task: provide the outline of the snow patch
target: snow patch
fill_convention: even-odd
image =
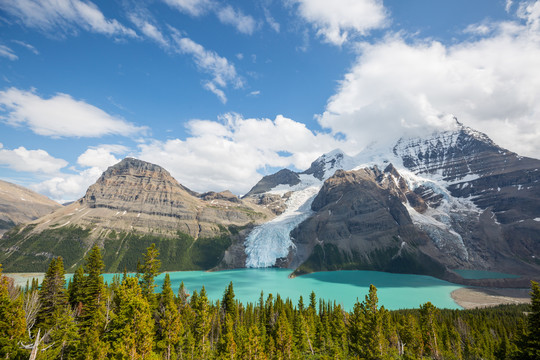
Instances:
[[[540,218],[534,218],[536,219],[532,219],[535,221],[540,222]]]

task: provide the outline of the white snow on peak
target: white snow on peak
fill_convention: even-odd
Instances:
[[[245,251],[247,255],[246,263],[246,267],[251,268],[269,267],[273,266],[278,258],[287,257],[290,248],[295,246],[290,237],[290,232],[303,221],[312,215],[311,204],[322,186],[322,182],[310,175],[301,174],[301,183],[294,186],[279,185],[268,192],[282,195],[290,191],[293,191],[289,198],[286,202],[287,208],[283,213],[271,221],[255,227],[248,236],[245,242]]]

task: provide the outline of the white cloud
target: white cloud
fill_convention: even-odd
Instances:
[[[235,10],[232,6],[228,5],[216,11],[219,20],[224,24],[233,25],[239,32],[250,35],[254,32],[256,26],[256,22],[251,16],[243,14],[240,10]]]
[[[256,30],[257,23],[252,16],[244,14],[240,9],[236,9],[229,5],[221,6],[220,3],[212,0],[162,0],[170,6],[182,12],[195,17],[205,15],[210,12],[214,12],[222,24],[234,26],[239,32],[250,35]]]
[[[301,17],[312,24],[316,30],[318,35],[322,36],[324,40],[335,45],[341,45],[348,40],[353,35],[366,35],[370,30],[385,27],[388,21],[387,16],[387,12],[383,5],[382,0],[336,0],[332,1],[322,0],[293,0],[298,6],[298,11]]]
[[[170,46],[169,42],[165,38],[161,31],[155,26],[138,14],[133,13],[129,15],[130,20],[136,25],[143,34],[164,48],[169,48]]]
[[[15,1],[7,0],[0,0],[0,8],[22,22],[25,26],[37,28],[49,32],[54,32],[70,30],[80,27],[88,31],[99,33],[111,36],[122,36],[137,37],[136,33],[131,29],[127,28],[114,19],[107,19],[95,4],[89,1],[71,0],[19,0]]]
[[[108,167],[118,163],[121,159],[115,157],[114,154],[121,155],[127,153],[129,149],[121,145],[100,145],[88,149],[77,158],[77,164],[83,168],[76,173],[58,173],[54,176],[44,181],[31,186],[32,189],[45,195],[59,202],[64,202],[78,199],[83,196],[89,186],[95,183],[100,176]]]
[[[186,13],[192,16],[200,16],[206,13],[207,11],[215,6],[214,2],[210,0],[162,0],[170,6],[175,8],[182,12]]]
[[[82,154],[78,157],[77,162],[80,165],[84,167],[96,167],[103,171],[107,169],[108,167],[118,163],[121,159],[116,158],[113,154],[121,155],[127,153],[129,149],[124,146],[118,145],[101,145],[96,147],[92,147],[88,149]]]
[[[98,108],[83,101],[74,99],[69,95],[60,93],[48,99],[42,98],[33,92],[11,88],[5,91],[0,91],[0,114],[4,114],[0,119],[13,126],[27,125],[36,134],[53,137],[96,137],[113,134],[128,136],[138,134],[146,131],[146,127],[138,127],[120,118],[111,115]]]
[[[464,33],[466,33],[474,35],[486,35],[490,33],[493,29],[490,25],[492,25],[488,23],[483,23],[479,24],[473,24],[469,25],[465,28]]]
[[[217,87],[215,83],[213,82],[208,81],[203,83],[203,87],[216,95],[220,101],[224,104],[227,102],[227,98],[224,92],[224,91]]]
[[[60,169],[68,165],[68,162],[62,159],[55,158],[50,155],[44,150],[39,149],[37,150],[29,150],[22,146],[12,150],[6,149],[1,146],[0,149],[0,165],[5,165],[16,171],[28,172],[40,174],[53,174],[58,173]]]
[[[526,20],[528,26],[530,30],[536,32],[540,31],[540,1],[529,1],[522,3],[521,2],[517,11],[517,15],[522,19]]]
[[[45,195],[54,200],[61,203],[63,202],[76,200],[83,196],[88,187],[94,183],[101,175],[103,171],[96,167],[91,167],[93,168],[86,169],[77,174],[64,174],[56,176],[37,184],[31,185],[30,188],[35,191]]]
[[[226,97],[223,88],[231,84],[236,88],[243,87],[243,79],[237,74],[235,66],[229,62],[226,58],[219,56],[216,52],[206,49],[201,45],[186,37],[182,37],[177,31],[172,35],[177,47],[176,51],[183,54],[191,55],[195,63],[200,70],[213,76],[212,80],[203,83],[204,88],[216,94],[222,103],[226,103]]]
[[[506,0],[505,9],[505,10],[507,13],[510,12],[511,8],[513,4],[513,1],[511,0]]]
[[[264,8],[264,12],[266,21],[271,28],[277,33],[281,32],[280,31],[280,24],[271,16],[270,11],[266,8]]]
[[[321,125],[330,128],[334,133],[343,132],[349,140],[358,142],[359,149],[374,141],[393,141],[402,134],[415,134],[448,125],[448,114],[454,114],[463,123],[486,133],[498,144],[521,154],[540,158],[540,101],[540,35],[536,26],[536,7],[540,2],[527,5],[525,24],[510,22],[491,24],[495,30],[490,36],[448,46],[432,40],[408,43],[399,36],[390,36],[375,44],[364,43],[360,47],[360,56],[342,81],[336,94],[330,98],[325,111],[319,119]]]
[[[39,51],[32,45],[22,41],[16,40],[12,40],[12,42],[24,47],[32,52],[36,55],[39,55]]]
[[[260,93],[260,90],[256,90],[249,93],[250,96],[255,96],[253,97],[260,95],[261,91]]]
[[[182,184],[196,191],[223,190],[228,189],[238,194],[246,193],[262,176],[256,171],[269,167],[281,167],[294,166],[300,169],[304,169],[321,154],[337,147],[346,147],[346,145],[327,134],[314,133],[303,124],[278,115],[274,120],[266,119],[245,119],[236,114],[226,114],[219,121],[193,120],[188,125],[190,136],[184,140],[177,139],[165,141],[154,141],[140,145],[140,151],[137,157],[164,167]],[[292,155],[283,155],[282,150]]]
[[[5,57],[13,61],[18,59],[18,57],[11,48],[8,47],[4,45],[0,45],[0,57]]]

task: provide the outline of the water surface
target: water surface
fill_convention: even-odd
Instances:
[[[270,268],[268,269],[244,269],[214,272],[194,271],[169,273],[173,289],[176,294],[182,280],[189,293],[200,290],[204,284],[209,298],[213,300],[221,299],[224,291],[228,284],[232,280],[236,298],[242,302],[258,302],[262,290],[265,300],[270,292],[274,297],[278,294],[284,299],[289,297],[296,305],[300,296],[303,296],[304,304],[308,304],[311,291],[315,291],[317,297],[343,305],[345,309],[351,311],[357,299],[363,301],[368,292],[370,284],[376,285],[378,292],[379,305],[383,305],[388,309],[416,308],[428,301],[440,308],[448,308],[455,309],[460,308],[451,298],[450,293],[461,286],[428,276],[403,274],[395,274],[371,271],[348,271],[320,272],[289,279],[290,270]],[[156,280],[160,292],[165,274],[161,274]],[[105,281],[111,281],[114,274],[105,274]]]

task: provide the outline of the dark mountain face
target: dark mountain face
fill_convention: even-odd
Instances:
[[[408,195],[421,203],[421,199],[395,177],[398,172],[391,165],[383,172],[376,167],[350,171],[339,170],[326,181],[312,204],[312,209],[317,212],[293,231],[292,235],[296,247],[290,265],[294,267],[298,266],[297,273],[325,270],[352,269],[362,269],[442,275],[445,271],[443,265],[428,254],[438,253],[427,235],[415,227],[407,209],[403,203]]]
[[[457,226],[455,230],[462,236],[466,246],[472,253],[476,253],[479,264],[473,262],[472,266],[482,265],[494,269],[506,269],[510,271],[534,271],[539,264],[538,258],[540,251],[540,160],[520,156],[496,145],[485,135],[463,126],[458,131],[439,134],[427,139],[401,140],[394,148],[394,154],[402,158],[404,166],[418,174],[440,175],[450,195],[459,199],[468,199],[478,207],[480,214],[463,222],[461,228]]]
[[[422,273],[452,278],[445,269],[463,268],[491,270],[520,274],[540,274],[540,161],[520,156],[496,145],[486,135],[457,123],[455,130],[435,133],[430,137],[400,139],[388,154],[377,154],[379,168],[369,165],[361,166],[371,157],[361,153],[352,158],[338,151],[321,156],[303,174],[322,180],[327,179],[312,203],[313,214],[290,233],[293,243],[288,258],[280,262],[281,266],[298,267],[297,273],[321,270],[333,270],[350,268]],[[355,171],[339,171],[340,167],[349,170],[357,167]],[[337,171],[331,178],[329,172]]]
[[[298,174],[288,169],[283,169],[274,174],[263,177],[245,196],[246,197],[253,195],[256,195],[264,193],[279,185],[287,185],[292,186],[296,185],[301,182]]]

